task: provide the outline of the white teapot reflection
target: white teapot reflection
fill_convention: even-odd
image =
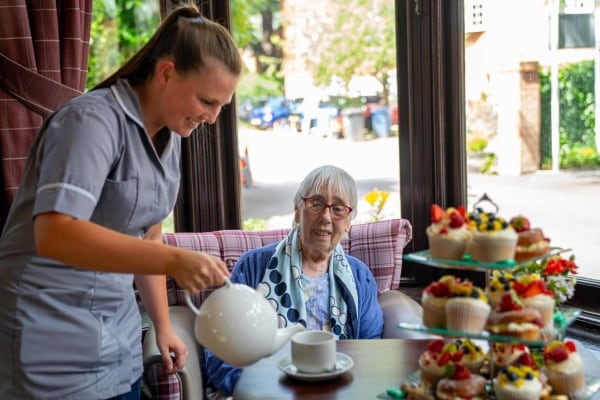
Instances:
[[[296,324],[279,330],[277,316],[275,310],[262,295],[252,288],[243,284],[233,284],[227,278],[225,286],[218,288],[204,301],[199,309],[193,304],[189,293],[185,291],[185,298],[189,308],[196,314],[194,326],[194,332],[196,340],[222,360],[237,367],[247,366],[278,351],[295,333],[305,330],[304,325]]]

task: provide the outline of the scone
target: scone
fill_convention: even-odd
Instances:
[[[507,336],[528,340],[539,340],[543,325],[541,319],[541,314],[537,309],[530,307],[525,307],[522,301],[515,292],[511,290],[503,295],[502,299],[498,307],[492,311],[486,325],[488,332],[494,335]]]
[[[531,228],[529,220],[525,216],[519,215],[510,219],[510,224],[518,235],[517,245],[515,251],[515,261],[520,262],[545,255],[550,251],[550,240],[545,237],[541,228]]]

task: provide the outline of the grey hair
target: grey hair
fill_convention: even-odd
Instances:
[[[353,177],[343,169],[332,165],[324,165],[312,170],[304,179],[301,183],[293,199],[294,209],[300,209],[303,204],[303,197],[306,197],[325,189],[330,193],[339,193],[348,197],[349,201],[349,205],[352,209],[351,216],[351,220],[357,215],[357,202],[358,200],[356,183]]]

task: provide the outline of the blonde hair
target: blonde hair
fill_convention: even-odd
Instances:
[[[176,8],[164,19],[157,30],[146,44],[131,57],[128,61],[109,77],[95,86],[92,90],[112,86],[119,78],[127,78],[133,86],[144,83],[151,75],[158,59],[165,56],[173,56],[176,70],[182,74],[201,71],[206,67],[208,57],[221,62],[234,76],[239,76],[242,68],[241,56],[229,32],[221,25],[203,17],[196,5],[185,5]]]

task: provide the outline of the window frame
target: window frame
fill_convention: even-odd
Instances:
[[[441,0],[396,0],[398,107],[399,123],[401,215],[411,221],[413,228],[413,239],[405,251],[409,252],[427,249],[426,227],[430,218],[430,205],[434,203],[441,204],[467,204],[466,142],[464,76],[465,72],[464,59],[464,2]],[[575,294],[568,305],[582,309],[582,316],[579,320],[598,328],[600,324],[600,314],[594,300],[600,290],[600,281],[578,276]],[[402,275],[405,283],[423,287],[436,278],[440,271],[405,261]]]

